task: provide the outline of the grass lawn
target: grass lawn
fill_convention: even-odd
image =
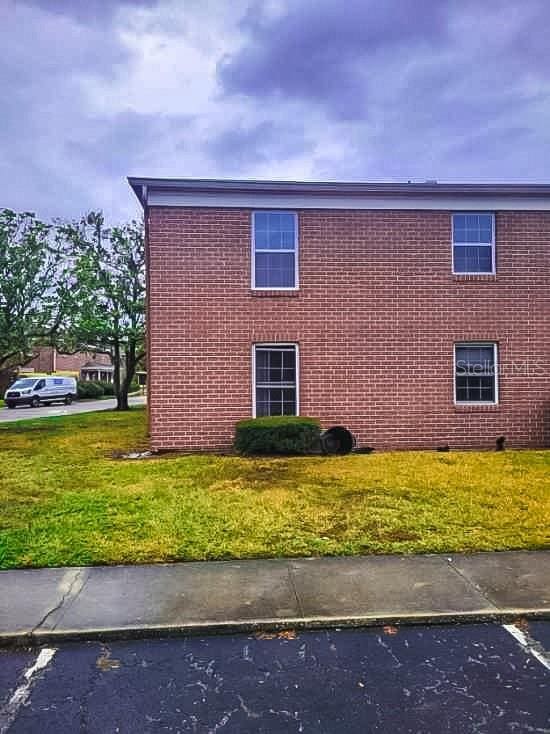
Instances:
[[[550,451],[462,452],[399,452],[341,457],[247,458],[214,455],[168,456],[144,460],[112,459],[112,452],[146,447],[144,410],[138,408],[126,413],[104,412],[0,424],[0,568],[21,567],[328,554],[440,552],[550,547]]]

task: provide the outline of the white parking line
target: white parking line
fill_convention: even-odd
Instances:
[[[511,634],[520,644],[523,648],[540,662],[544,667],[550,671],[550,659],[543,649],[541,645],[533,640],[518,627],[512,624],[504,624],[503,628]]]
[[[25,682],[20,685],[15,691],[7,703],[0,710],[0,734],[6,734],[6,733],[15,719],[21,706],[25,704],[30,695],[35,678],[35,674],[46,667],[50,662],[56,653],[56,649],[50,648],[44,648],[40,652],[34,664],[28,669],[24,673]]]

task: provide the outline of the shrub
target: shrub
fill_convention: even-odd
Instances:
[[[320,444],[319,439],[321,430],[318,420],[306,417],[284,416],[272,416],[239,421],[236,426],[234,446],[239,453],[246,454],[306,454],[318,451]]]
[[[139,383],[135,380],[133,381],[132,381],[129,387],[129,393],[133,393],[138,391],[140,388],[140,387]]]
[[[77,381],[77,395],[79,399],[96,399],[102,397],[104,394],[104,389],[101,383],[92,381]]]
[[[96,383],[102,386],[104,393],[105,396],[114,396],[115,394],[114,383],[105,381],[101,381]]]

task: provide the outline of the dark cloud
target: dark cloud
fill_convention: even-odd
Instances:
[[[75,22],[73,18],[55,15],[23,5],[6,10],[0,29],[2,52],[0,59],[0,76],[3,92],[7,89],[11,91],[26,87],[40,92],[40,96],[46,96],[60,79],[63,85],[78,73],[87,73],[93,76],[104,73],[112,76],[115,66],[129,59],[130,54],[120,43],[112,26],[106,24],[102,27],[85,27]]]
[[[52,15],[40,9],[20,4],[5,13],[0,31],[2,50],[0,57],[0,78],[2,98],[2,124],[0,128],[0,179],[3,185],[0,206],[34,210],[41,214],[73,216],[88,208],[92,188],[88,177],[92,166],[84,167],[71,148],[71,141],[78,138],[84,141],[92,141],[100,130],[93,121],[83,79],[106,81],[123,64],[131,62],[132,54],[120,44],[111,26],[85,27],[70,18]],[[96,160],[109,159],[112,153],[109,147],[99,145],[96,151]],[[97,169],[91,178],[96,183]]]
[[[381,72],[376,59],[378,52],[396,51],[400,46],[404,66],[416,45],[444,42],[446,35],[446,3],[440,0],[349,0],[345,4],[335,0],[307,0],[290,4],[286,12],[279,16],[266,15],[263,2],[255,2],[249,10],[242,24],[247,40],[240,50],[222,60],[218,71],[221,84],[226,92],[258,97],[276,95],[313,101],[327,107],[337,117],[351,119],[364,116],[368,105],[368,81],[376,62],[376,73]]]
[[[253,4],[242,22],[243,40],[238,49],[218,64],[218,79],[225,95],[262,109],[302,104],[306,122],[308,108],[325,114],[328,128],[317,127],[317,156],[312,166],[321,178],[472,178],[547,178],[550,162],[548,69],[550,65],[550,46],[547,39],[550,22],[550,4],[545,0],[486,0],[388,1],[383,3],[366,0],[342,4],[336,0],[289,3],[280,14],[265,14],[262,2]],[[323,136],[341,128],[342,155],[323,152]]]
[[[242,123],[230,127],[210,139],[205,145],[207,152],[227,175],[237,175],[251,165],[263,164],[311,151],[312,143],[307,140],[303,127],[296,125],[281,126],[269,121],[264,121],[258,124],[246,127]]]
[[[66,143],[66,152],[77,165],[90,171],[96,175],[106,175],[113,179],[124,179],[128,172],[129,165],[138,171],[150,159],[151,151],[158,146],[159,141],[170,140],[173,147],[184,151],[189,142],[187,133],[194,120],[192,116],[177,116],[141,113],[134,110],[125,110],[113,116],[91,118],[88,122],[89,134],[83,137],[80,130],[75,136],[69,134]]]
[[[125,183],[125,175],[271,177],[335,179],[548,180],[550,176],[549,0],[282,0],[233,0],[230,10],[219,0],[123,0],[0,0],[0,79],[2,102],[0,133],[0,206],[35,210],[43,216],[76,217],[89,208],[102,208],[113,218],[135,214],[137,207]]]

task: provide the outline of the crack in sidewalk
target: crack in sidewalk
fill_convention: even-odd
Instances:
[[[89,577],[89,569],[86,567],[81,567],[76,572],[68,587],[62,595],[60,600],[46,613],[32,629],[30,633],[31,637],[43,626],[50,617],[60,610],[68,599],[74,600],[79,595],[83,588]],[[55,629],[60,620],[58,620],[51,629]]]
[[[292,566],[291,562],[287,562],[287,571],[289,580],[296,602],[299,614],[301,618],[304,618],[304,613],[300,599],[297,590],[294,579]]]
[[[484,589],[477,584],[458,568],[455,565],[452,557],[447,556],[446,559],[447,565],[471,587],[483,598],[490,607],[496,611],[501,611],[501,607],[493,602],[487,595]]]

